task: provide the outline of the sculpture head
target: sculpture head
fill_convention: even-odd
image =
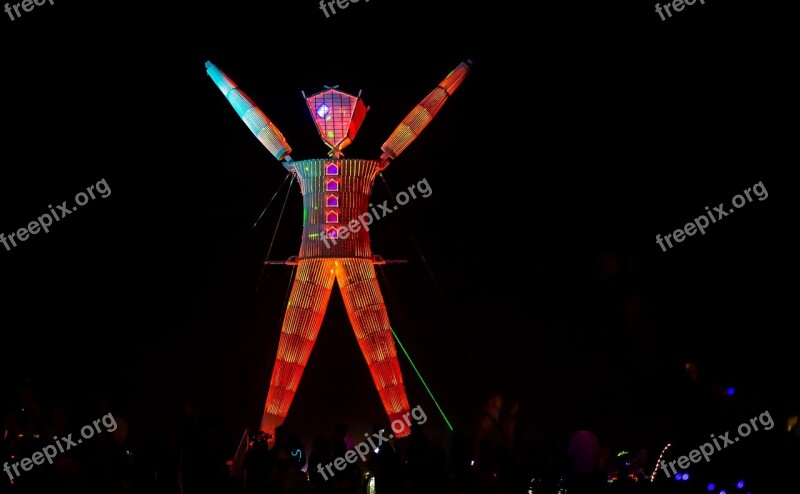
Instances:
[[[322,140],[331,150],[328,155],[338,158],[342,156],[342,150],[352,142],[365,117],[369,107],[365,106],[359,95],[354,96],[336,89],[338,85],[331,88],[326,86],[326,89],[306,98],[307,105]]]

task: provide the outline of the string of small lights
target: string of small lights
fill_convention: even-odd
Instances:
[[[657,474],[657,472],[662,461],[664,455],[667,450],[671,447],[671,443],[668,443],[663,449],[656,463],[653,471],[650,477],[650,481],[653,482]]]

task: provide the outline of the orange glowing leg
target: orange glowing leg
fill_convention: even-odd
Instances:
[[[307,259],[299,261],[298,266],[281,332],[276,360],[272,375],[260,429],[274,435],[275,427],[283,423],[293,400],[303,372],[318,334],[331,293],[331,289],[335,278],[335,259]]]
[[[336,276],[349,317],[362,352],[368,365],[390,423],[398,419],[405,425],[402,416],[410,410],[403,382],[387,312],[376,277],[371,259],[353,258],[336,259]],[[393,434],[398,437],[407,436],[410,432],[407,426],[400,431]]]

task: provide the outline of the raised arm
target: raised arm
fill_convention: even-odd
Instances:
[[[387,167],[390,160],[397,158],[416,138],[421,132],[436,115],[447,100],[459,86],[468,73],[472,62],[468,60],[458,65],[435,89],[414,108],[395,130],[381,147],[382,152],[380,169]]]
[[[292,160],[289,155],[291,148],[280,131],[252,101],[229,77],[208,60],[205,64],[207,73],[222,92],[239,116],[258,139],[278,160],[285,160],[290,164]]]

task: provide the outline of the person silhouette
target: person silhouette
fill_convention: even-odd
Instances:
[[[243,466],[244,472],[244,484],[245,492],[249,494],[254,493],[263,494],[268,492],[269,480],[269,476],[271,469],[271,457],[268,446],[266,432],[259,431],[251,437],[252,444],[245,457]]]

